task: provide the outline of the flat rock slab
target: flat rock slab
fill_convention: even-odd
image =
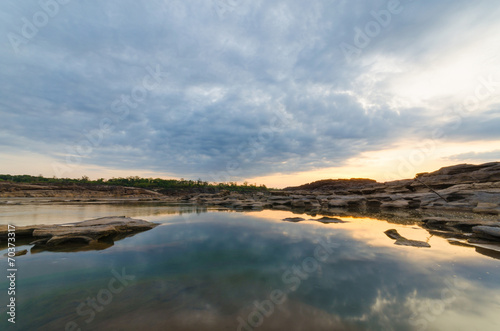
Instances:
[[[282,219],[282,221],[291,222],[298,222],[305,221],[305,219],[301,217],[289,217],[291,218],[286,218]]]
[[[483,237],[487,239],[495,239],[499,241],[500,241],[500,227],[484,226],[476,226],[472,228],[472,229],[475,234],[480,237]]]
[[[414,240],[410,240],[402,236],[395,229],[391,229],[384,232],[389,238],[394,239],[396,240],[394,244],[399,245],[405,246],[420,247],[430,248],[431,246],[426,242]]]
[[[312,221],[317,221],[325,224],[336,223],[347,223],[347,222],[337,218],[334,218],[325,216],[319,219],[309,219]]]
[[[120,239],[133,234],[151,229],[159,225],[142,220],[125,217],[105,217],[81,222],[59,225],[38,225],[23,227],[16,227],[16,237],[22,234],[22,237],[36,239],[31,244],[35,245],[36,249],[47,247],[52,247],[70,244],[83,245],[97,245],[100,239],[106,240],[108,246],[112,245],[114,239]],[[0,237],[7,236],[7,229],[0,228]]]
[[[469,240],[463,240],[452,238],[447,240],[454,243],[458,243],[464,246],[469,246],[476,247],[476,251],[477,251],[482,254],[485,255],[492,257],[496,259],[500,259],[500,245],[491,243],[491,242],[471,239]]]
[[[22,238],[24,238],[33,236],[33,232],[36,228],[44,226],[48,226],[46,225],[32,225],[30,226],[16,226],[15,229],[16,238],[24,237]],[[8,225],[0,225],[0,239],[4,239],[7,238],[8,234]]]
[[[392,201],[382,202],[380,206],[382,208],[405,208],[409,207],[409,201],[407,200],[394,200],[396,201]]]
[[[25,249],[24,250],[18,251],[15,252],[14,256],[17,256],[15,257],[25,255],[29,252]],[[9,257],[8,253],[5,253],[4,255],[5,257]]]

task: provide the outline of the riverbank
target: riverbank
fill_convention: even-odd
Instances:
[[[459,165],[443,168],[434,172],[419,174],[415,179],[411,179],[380,183],[367,179],[335,180],[325,180],[287,189],[262,192],[242,193],[223,190],[213,193],[195,193],[172,195],[165,195],[155,191],[128,187],[85,187],[74,185],[65,188],[26,184],[12,185],[1,182],[3,189],[0,205],[42,205],[61,204],[65,205],[143,204],[180,204],[206,208],[216,208],[240,211],[279,210],[308,215],[368,217],[387,220],[395,223],[416,224],[428,230],[430,234],[440,236],[459,244],[474,245],[494,245],[488,248],[499,252],[500,233],[500,162],[494,162],[480,165]]]

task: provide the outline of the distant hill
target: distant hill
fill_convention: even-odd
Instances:
[[[493,183],[500,182],[500,162],[491,162],[477,165],[469,164],[460,164],[444,167],[433,172],[417,174],[414,179],[404,179],[391,181],[383,183],[379,183],[374,180],[362,178],[340,179],[325,179],[298,186],[284,188],[283,191],[307,191],[330,192],[340,192],[343,194],[357,194],[361,191],[365,194],[376,192],[382,193],[390,189],[394,192],[402,193],[407,192],[428,191],[430,189],[438,190],[447,188],[459,184],[466,184]]]
[[[306,184],[298,186],[292,187],[288,187],[282,190],[289,191],[309,190],[312,191],[330,191],[352,189],[359,189],[368,186],[376,184],[378,183],[373,179],[359,178],[352,178],[350,179],[329,179],[321,180]]]

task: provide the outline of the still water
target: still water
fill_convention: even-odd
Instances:
[[[319,218],[282,211],[247,212],[243,213],[211,210],[189,206],[134,205],[26,205],[22,206],[0,206],[0,222],[20,225],[73,222],[96,217],[119,215],[135,217],[159,223],[158,227],[115,242],[113,246],[99,251],[30,253],[16,258],[16,325],[7,322],[6,308],[8,283],[4,275],[0,282],[1,314],[0,330],[333,330],[500,330],[500,260],[478,253],[474,248],[454,245],[414,225],[403,225],[367,218],[340,217],[345,223],[323,224],[314,220]],[[394,229],[407,238],[429,242],[431,248],[397,246],[383,233],[388,229]],[[282,221],[286,217],[303,216],[307,221],[296,223]],[[1,272],[7,274],[7,260],[2,257],[0,265]],[[29,244],[16,249],[30,249]]]

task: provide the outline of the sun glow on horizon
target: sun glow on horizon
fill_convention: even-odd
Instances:
[[[452,142],[422,141],[404,142],[393,148],[388,150],[366,152],[357,157],[349,159],[344,166],[333,167],[287,174],[278,174],[266,176],[254,177],[246,180],[250,182],[262,183],[269,187],[278,188],[284,188],[290,186],[296,186],[324,179],[336,179],[367,178],[382,182],[404,179],[411,179],[418,173],[435,171],[440,168],[462,163],[469,163],[476,164],[495,161],[498,159],[486,159],[479,163],[476,159],[455,160],[454,156],[470,152],[480,153],[497,150],[500,145],[500,141]]]

